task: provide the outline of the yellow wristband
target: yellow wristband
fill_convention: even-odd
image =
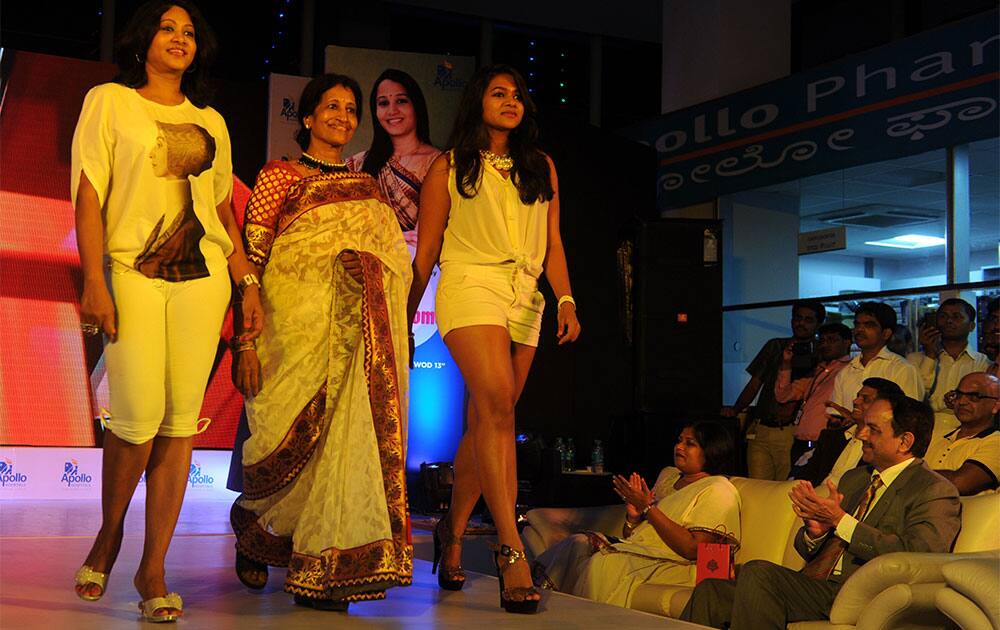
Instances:
[[[559,298],[557,305],[557,308],[561,307],[565,303],[569,303],[573,304],[574,308],[576,307],[576,303],[573,297],[569,295],[564,295]]]

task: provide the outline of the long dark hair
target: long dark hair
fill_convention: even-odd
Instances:
[[[537,108],[530,97],[526,83],[520,73],[509,65],[500,64],[482,67],[472,76],[463,93],[448,145],[454,152],[457,187],[463,197],[470,198],[476,195],[482,171],[480,150],[489,148],[489,137],[482,119],[482,100],[491,80],[496,76],[506,74],[512,77],[522,100],[524,111],[521,123],[509,134],[508,149],[515,162],[510,175],[518,190],[521,201],[527,204],[542,200],[551,200],[554,195],[548,161],[538,147]]]
[[[131,88],[139,88],[147,84],[148,79],[145,67],[146,55],[153,39],[160,27],[160,19],[165,12],[174,6],[184,9],[190,16],[195,30],[196,52],[194,61],[182,77],[181,91],[196,107],[203,108],[209,104],[212,96],[212,90],[209,84],[209,70],[217,50],[217,39],[198,8],[186,0],[152,0],[139,7],[126,24],[116,43],[115,59],[120,73],[112,80]]]
[[[361,88],[356,80],[346,75],[329,73],[320,75],[312,79],[304,88],[298,103],[298,116],[299,128],[296,134],[295,139],[304,152],[308,149],[311,135],[309,129],[305,128],[304,117],[313,115],[324,93],[334,87],[339,86],[345,87],[351,91],[355,99],[356,105],[356,117],[359,125],[362,119],[363,107]]]
[[[377,120],[377,94],[379,86],[383,81],[390,80],[403,86],[413,107],[416,120],[416,135],[419,141],[425,144],[431,144],[429,130],[429,118],[425,98],[417,82],[407,73],[397,69],[389,68],[384,71],[375,81],[371,90],[369,102],[373,120],[373,139],[362,166],[361,170],[375,177],[393,154],[393,146],[390,136]]]

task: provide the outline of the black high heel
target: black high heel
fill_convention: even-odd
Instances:
[[[447,523],[447,516],[443,516],[438,522],[433,532],[434,550],[432,569],[432,574],[437,573],[438,585],[442,590],[457,591],[462,589],[466,580],[466,574],[460,565],[455,567],[446,567],[441,561],[444,546],[461,545],[462,537],[454,535]],[[440,563],[440,572],[437,571]]]
[[[528,562],[524,552],[512,548],[507,545],[491,545],[494,555],[494,561],[499,582],[500,594],[500,605],[507,613],[528,614],[537,613],[540,600],[527,598],[539,593],[534,587],[517,587],[505,588],[503,570],[516,562],[521,561]],[[500,557],[504,558],[502,566]]]

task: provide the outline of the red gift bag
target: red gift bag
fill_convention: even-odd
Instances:
[[[735,547],[726,543],[699,543],[697,549],[696,584],[705,579],[711,578],[732,580],[735,576]]]

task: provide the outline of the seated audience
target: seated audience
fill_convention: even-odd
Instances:
[[[792,478],[808,480],[813,486],[819,486],[826,478],[836,485],[844,473],[862,463],[862,446],[858,433],[864,424],[864,416],[868,408],[875,400],[905,395],[897,384],[882,378],[872,377],[864,381],[853,402],[853,409],[849,410],[835,403],[828,403],[842,416],[830,416],[830,423],[832,427],[821,432],[817,445],[807,462],[793,470]]]
[[[746,368],[751,377],[733,406],[723,406],[719,414],[725,417],[735,417],[757,398],[753,416],[754,423],[748,427],[746,460],[750,478],[782,480],[787,478],[790,467],[793,438],[792,425],[798,405],[794,402],[780,404],[774,399],[775,384],[782,361],[783,350],[791,343],[805,351],[794,358],[790,367],[793,379],[808,376],[815,366],[814,348],[817,329],[826,317],[825,307],[819,302],[806,300],[793,303],[790,323],[793,334],[792,338],[772,338],[762,348]]]
[[[760,559],[741,566],[735,581],[705,579],[696,586],[681,618],[720,629],[728,623],[733,630],[756,629],[785,630],[787,623],[827,619],[840,586],[862,565],[881,554],[900,551],[946,553],[951,550],[961,526],[961,505],[955,487],[920,459],[925,454],[933,428],[933,413],[928,404],[906,397],[894,397],[889,400],[877,400],[866,410],[864,427],[860,431],[866,465],[847,472],[838,486],[830,485],[830,498],[818,496],[811,484],[801,481],[790,493],[793,509],[805,522],[796,535],[795,548],[807,562],[800,572]]]
[[[533,572],[537,585],[620,606],[628,607],[636,588],[644,583],[690,585],[695,583],[697,545],[701,542],[728,542],[738,544],[740,536],[740,498],[736,489],[723,474],[729,472],[735,451],[732,437],[726,428],[716,422],[701,421],[685,426],[674,448],[674,466],[662,470],[651,492],[642,478],[633,473],[630,479],[618,476],[614,480],[615,490],[626,503],[627,511],[620,538],[595,532],[584,532],[572,535],[548,549],[535,562]]]
[[[986,355],[977,352],[969,347],[969,336],[976,327],[976,311],[974,307],[962,299],[952,298],[943,301],[937,311],[935,319],[936,325],[925,324],[920,327],[919,340],[922,350],[908,355],[907,360],[918,369],[925,392],[924,398],[931,406],[935,413],[935,437],[951,431],[959,426],[953,411],[945,405],[945,393],[953,391],[964,376],[974,372],[984,372],[991,362]]]
[[[989,375],[1000,376],[1000,366],[998,366],[998,353],[1000,353],[1000,298],[994,298],[988,303],[987,310],[987,315],[983,327],[983,337],[980,345],[983,352],[989,358],[991,362],[986,371]]]
[[[854,339],[861,352],[843,369],[837,375],[831,400],[843,407],[847,407],[865,379],[872,377],[880,377],[896,383],[906,395],[919,400],[923,400],[923,387],[916,368],[900,356],[888,350],[885,345],[891,337],[897,322],[895,310],[887,304],[873,302],[863,302],[856,311],[854,321]]]
[[[831,323],[820,327],[817,351],[819,362],[811,374],[807,377],[791,380],[794,342],[789,342],[785,348],[775,387],[775,400],[780,403],[801,401],[794,423],[794,440],[791,450],[791,463],[795,463],[803,454],[813,448],[821,432],[827,425],[826,402],[830,399],[836,375],[851,361],[850,352],[852,333],[848,327],[839,323]]]
[[[960,494],[964,496],[997,489],[1000,472],[1000,431],[998,431],[997,414],[1000,409],[1000,380],[996,377],[980,372],[966,375],[956,388],[945,395],[945,400],[950,403],[961,427],[933,439],[927,451],[926,460],[929,466],[954,483]]]

